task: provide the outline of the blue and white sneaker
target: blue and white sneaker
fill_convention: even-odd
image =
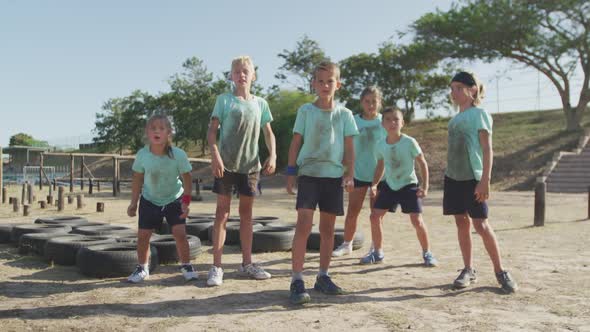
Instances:
[[[372,250],[366,255],[360,259],[360,263],[361,265],[374,264],[378,264],[383,262],[384,258],[384,254],[379,254],[375,251]]]
[[[435,267],[438,265],[438,261],[433,255],[430,251],[427,251],[423,253],[424,265],[427,267]]]
[[[132,274],[127,278],[128,282],[135,283],[139,283],[143,281],[144,280],[149,279],[149,271],[143,268],[143,266],[138,264],[136,268]]]

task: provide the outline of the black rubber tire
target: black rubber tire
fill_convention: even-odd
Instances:
[[[296,224],[295,223],[291,223],[279,221],[273,221],[265,224],[265,226],[270,227],[282,227],[294,229],[296,228]]]
[[[162,264],[170,264],[175,263],[179,261],[179,259],[176,248],[176,243],[173,235],[161,235],[159,238],[151,241],[151,245],[156,247],[158,249],[159,263]],[[189,246],[189,256],[191,260],[197,257],[201,252],[201,242],[199,238],[195,236],[191,235],[187,235],[187,239]]]
[[[216,216],[216,214],[214,213],[190,213],[187,218],[188,219],[207,219],[214,220]]]
[[[363,247],[365,238],[363,232],[359,230],[357,230],[353,238],[352,245],[352,249],[355,250],[361,249]],[[335,249],[339,246],[344,242],[344,231],[343,229],[339,229],[335,231],[335,235],[334,248]]]
[[[51,233],[29,233],[21,236],[19,240],[18,250],[19,254],[25,255],[34,254],[38,255],[43,256],[45,252],[45,246],[47,242],[52,239],[58,238],[69,237],[69,238],[76,237],[80,237],[83,235],[73,234]]]
[[[257,216],[252,218],[252,221],[258,223],[265,225],[272,222],[278,222],[279,220],[279,218],[274,216]]]
[[[59,265],[75,265],[76,261],[76,255],[79,249],[95,245],[116,243],[116,239],[104,236],[87,236],[81,235],[78,237],[59,237],[48,240],[46,244],[45,243],[44,257],[48,262],[53,262]]]
[[[96,226],[100,226],[109,225],[108,223],[96,222],[88,222],[84,224],[72,225],[71,224],[72,229],[72,233],[73,232],[79,228],[84,227]]]
[[[127,243],[136,245],[137,241],[137,234],[113,237],[111,233],[108,237],[114,238],[116,242],[123,243]],[[161,235],[153,233],[152,234],[150,239],[150,243],[151,242],[160,238],[161,238]]]
[[[295,229],[284,227],[270,227],[266,226],[261,229],[254,232],[253,235],[252,252],[265,252],[286,251],[291,250],[293,238],[295,233]]]
[[[226,239],[225,244],[228,245],[239,245],[240,243],[240,223],[234,223],[232,224],[228,224],[226,227]],[[257,223],[253,223],[252,228],[253,226],[253,232],[259,230],[261,230],[264,226],[261,224]]]
[[[208,229],[214,225],[214,221],[209,219],[186,219],[186,230],[187,234],[193,235],[199,237],[200,241],[205,241],[209,240],[209,234]]]
[[[115,243],[110,244],[97,245],[79,249],[76,258],[76,264],[82,274],[91,277],[99,278],[122,277],[126,277],[134,271],[137,264],[137,250],[136,246],[132,244]],[[150,273],[154,271],[158,265],[158,252],[156,247],[150,245]]]
[[[24,225],[16,226],[11,230],[11,242],[18,245],[21,236],[25,234],[32,233],[68,233],[71,231],[71,227],[67,225],[59,225],[37,224],[28,224]]]
[[[0,227],[0,243],[10,243],[11,241],[11,235],[12,229],[16,226],[25,225],[21,223],[10,223],[8,224],[1,224]]]
[[[86,235],[107,235],[111,234],[132,233],[136,232],[132,229],[126,226],[110,225],[106,225],[102,226],[96,226],[80,227],[71,233]]]
[[[71,226],[76,225],[87,224],[88,220],[85,218],[77,216],[51,216],[38,218],[33,223],[40,224],[50,224],[69,225]]]
[[[227,227],[231,226],[232,225],[239,225],[239,221],[227,221],[226,224],[226,239],[224,243],[224,245],[229,244],[227,240]],[[209,235],[207,235],[210,242],[212,242],[213,224],[207,229],[208,234]]]

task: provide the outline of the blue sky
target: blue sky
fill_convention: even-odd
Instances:
[[[136,88],[155,94],[168,88],[166,81],[171,75],[180,71],[182,62],[193,55],[202,59],[209,70],[218,75],[227,70],[233,57],[244,54],[251,55],[259,69],[258,78],[263,87],[275,84],[274,74],[282,61],[276,56],[284,49],[291,50],[304,34],[317,41],[334,61],[362,52],[375,52],[381,43],[390,39],[423,14],[439,9],[448,9],[453,1],[439,0],[394,1],[390,0],[340,1],[231,1],[227,0],[207,1],[52,1],[0,0],[0,145],[7,146],[9,137],[21,131],[55,144],[89,142],[94,127],[95,115],[108,98],[127,96]],[[494,75],[499,70],[508,70],[500,82],[501,111],[537,108],[537,74],[531,70],[520,71],[504,63],[496,64],[472,64],[466,65],[480,74],[489,87],[487,106],[491,112],[498,110]],[[541,107],[558,107],[560,102],[548,81],[540,78]]]

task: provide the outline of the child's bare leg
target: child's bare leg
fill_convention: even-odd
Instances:
[[[459,215],[455,215],[455,220],[457,228],[458,236],[458,240],[464,263],[464,266],[467,267],[472,268],[472,241],[470,228],[471,224],[471,220],[466,213]]]
[[[423,220],[421,213],[410,213],[410,217],[412,224],[415,229],[418,239],[423,251],[429,251],[429,241],[427,228]]]
[[[254,197],[252,196],[240,195],[239,202],[240,228],[240,241],[241,246],[242,256],[243,265],[245,266],[252,263],[252,249],[253,235],[252,216],[252,212]]]
[[[345,221],[344,242],[351,242],[353,239],[357,228],[358,216],[362,208],[368,187],[361,187],[359,188],[355,188],[349,195],[349,201]]]
[[[294,238],[293,237],[292,254],[292,269],[294,273],[302,273],[303,269],[307,245],[308,238],[312,228],[314,210],[308,209],[297,209],[297,221]]]
[[[226,235],[226,223],[229,216],[230,207],[231,201],[231,195],[224,195],[218,194],[217,197],[216,218],[214,223],[212,235],[213,252],[214,260],[214,266],[221,267],[221,261],[223,250],[223,246],[225,241]]]
[[[152,229],[138,229],[137,242],[137,249],[138,263],[142,265],[147,265],[149,261],[150,249],[150,240],[152,233]]]
[[[186,234],[186,224],[177,224],[172,227],[172,234],[174,238],[176,243],[177,253],[181,264],[190,263],[190,255],[189,246]]]
[[[482,238],[485,247],[492,261],[495,273],[503,272],[503,268],[501,262],[500,252],[496,237],[494,232],[491,226],[487,221],[487,219],[473,219],[473,223],[474,227],[477,232]]]
[[[371,226],[371,231],[373,247],[376,250],[381,250],[382,248],[383,237],[382,236],[382,220],[384,215],[386,214],[387,210],[383,209],[373,209],[370,216]]]
[[[334,248],[334,232],[336,216],[335,214],[323,212],[320,212],[320,224],[319,228],[320,232],[320,271],[327,271],[329,267],[331,259],[331,254]]]

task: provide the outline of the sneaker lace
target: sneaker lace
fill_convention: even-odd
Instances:
[[[509,282],[511,281],[510,276],[507,271],[503,271],[498,274],[498,278],[503,282]]]
[[[305,288],[304,284],[302,280],[296,280],[293,282],[293,286],[295,293],[300,294],[305,292]]]
[[[191,265],[184,265],[180,268],[184,270],[184,272],[194,272],[193,266]]]
[[[321,276],[320,279],[324,282],[327,287],[328,288],[332,289],[337,287],[333,282],[329,276]]]
[[[256,264],[253,263],[246,266],[246,271],[251,274],[259,274],[264,273],[264,270]]]
[[[219,271],[219,269],[215,267],[213,267],[209,272],[209,277],[212,278],[217,279],[220,274]]]
[[[137,276],[135,275],[140,275],[140,274],[145,271],[144,270],[142,266],[141,265],[137,265],[136,268],[132,274],[132,275]]]

